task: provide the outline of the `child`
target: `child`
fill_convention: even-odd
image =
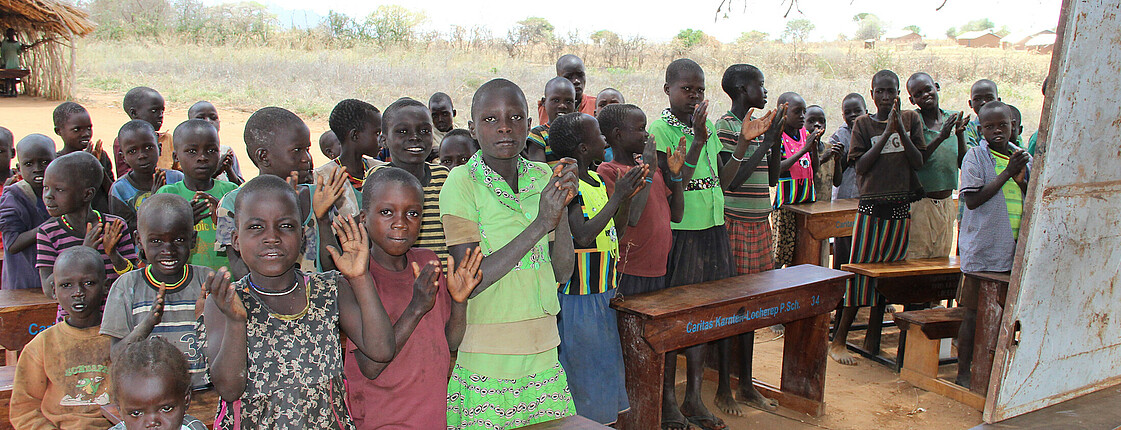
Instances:
[[[102,149],[101,141],[91,146],[92,130],[92,124],[88,111],[79,104],[72,102],[64,102],[56,107],[53,113],[54,131],[63,141],[63,149],[56,154],[56,158],[77,151],[85,151],[95,155],[102,166],[103,172],[103,178],[95,194],[93,202],[93,208],[99,211],[108,212],[108,195],[112,186],[113,170],[108,154]]]
[[[216,235],[214,221],[214,214],[221,198],[238,187],[231,182],[214,179],[214,173],[218,166],[219,148],[217,131],[207,120],[187,120],[174,129],[174,144],[176,159],[184,173],[182,181],[166,185],[158,189],[157,193],[170,193],[178,195],[189,201],[193,210],[194,231],[199,232],[199,237],[190,253],[190,261],[192,265],[205,266],[215,270],[229,265],[228,257],[219,255],[214,245]]]
[[[1022,119],[1022,115],[1019,109],[1015,105],[1008,104],[1007,106],[1011,113],[1011,133],[1010,141],[1018,146],[1023,145],[1021,136],[1023,132]]]
[[[583,93],[586,86],[586,71],[584,63],[578,56],[571,54],[566,54],[558,58],[556,65],[556,76],[564,78],[572,83],[575,89],[573,111],[594,115],[596,111],[596,97],[589,95]],[[545,107],[546,98],[543,98],[538,101],[538,119],[542,125],[548,125],[548,120],[552,118],[547,114]]]
[[[763,73],[753,65],[737,64],[729,67],[724,73],[721,86],[732,102],[731,109],[715,123],[716,133],[722,145],[719,155],[721,164],[720,176],[725,204],[723,213],[730,241],[732,262],[738,274],[750,274],[774,269],[772,234],[769,218],[772,208],[769,194],[770,170],[768,163],[763,161],[778,141],[783,119],[782,108],[762,118],[770,132],[762,141],[757,139],[759,122],[749,119],[751,109],[764,109],[767,99]],[[730,380],[730,338],[719,341],[719,378],[715,403],[723,412],[736,416],[744,415],[736,400],[763,410],[773,410],[778,407],[775,402],[762,396],[751,382],[754,331],[737,336],[742,357],[737,369],[740,382],[738,391],[733,398]],[[744,119],[749,120],[745,131]]]
[[[156,132],[148,122],[141,120],[131,120],[122,126],[116,139],[121,147],[125,161],[130,170],[115,181],[110,191],[109,212],[124,219],[130,233],[135,233],[137,226],[136,213],[142,201],[165,185],[178,183],[184,179],[183,171],[158,168],[156,164],[159,157],[159,149]]]
[[[329,130],[320,135],[319,141],[319,146],[322,154],[329,159],[333,159],[338,158],[341,154],[341,144],[333,131]]]
[[[971,86],[969,104],[978,118],[968,122],[968,127],[965,131],[966,144],[970,147],[978,146],[982,136],[979,128],[979,115],[980,111],[985,104],[992,101],[1001,101],[998,91],[996,83],[988,79],[980,79]]]
[[[20,54],[40,44],[51,40],[51,38],[45,38],[28,45],[19,41],[16,36],[16,31],[12,28],[6,28],[4,40],[0,44],[0,68],[7,69],[21,69],[19,58]],[[17,97],[16,83],[19,82],[19,78],[5,78],[3,81],[3,86],[0,90],[0,95],[7,97]]]
[[[678,177],[669,173],[668,156],[683,138],[688,148],[680,176],[684,182],[684,215],[681,222],[671,224],[673,235],[667,270],[668,286],[672,287],[722,279],[734,275],[728,232],[724,225],[724,199],[720,186],[718,153],[722,147],[711,122],[707,118],[708,101],[704,99],[705,84],[704,73],[698,64],[688,59],[677,59],[667,67],[664,88],[670,105],[648,128],[657,143],[659,164],[665,176]],[[663,388],[663,424],[672,429],[689,427],[686,422],[708,429],[723,429],[724,421],[710,413],[700,397],[704,351],[704,344],[684,349],[689,366],[685,398],[679,410],[674,392],[677,352],[666,353],[666,384]]]
[[[278,107],[266,107],[257,111],[246,121],[244,135],[247,152],[261,175],[270,175],[289,179],[297,184],[308,184],[312,181],[312,168],[310,151],[310,132],[304,122],[292,112]],[[302,270],[313,271],[321,267],[320,224],[326,229],[330,224],[327,215],[332,206],[346,191],[345,175],[337,171],[324,186],[312,188],[305,185],[297,185],[305,246],[300,250],[301,258],[297,261]],[[222,198],[217,209],[215,249],[219,254],[225,253],[229,261],[230,274],[239,279],[248,273],[239,253],[232,245],[236,225],[234,221],[234,204],[239,189],[235,189]]]
[[[303,243],[299,195],[286,180],[266,173],[244,184],[235,201],[237,228],[233,243],[251,273],[232,284],[225,268],[209,278],[206,284],[208,293],[204,313],[205,324],[199,326],[200,343],[211,366],[210,373],[220,400],[214,428],[226,430],[235,428],[316,429],[354,429],[346,403],[340,328],[362,353],[376,361],[387,362],[395,356],[394,332],[369,273],[368,236],[364,226],[345,216],[337,219],[334,228],[342,247],[327,249],[340,271],[306,273],[297,269]]]
[[[349,192],[345,193],[339,207],[339,215],[355,216],[361,209],[361,191],[366,172],[375,165],[385,164],[375,158],[380,150],[379,143],[382,127],[382,116],[378,109],[368,103],[354,99],[347,99],[338,103],[332,111],[328,122],[340,143],[340,155],[332,159],[327,163],[315,169],[316,176],[330,177],[335,169],[343,167],[351,186]]]
[[[774,209],[781,209],[784,205],[815,202],[814,172],[820,169],[817,146],[824,127],[811,134],[805,128],[806,103],[798,93],[788,92],[779,96],[778,104],[787,106],[784,124],[780,162],[778,172],[778,184],[773,204]],[[792,264],[794,255],[796,226],[794,213],[784,210],[777,210],[772,213],[775,257],[775,267],[779,268]]]
[[[1012,134],[1009,107],[998,101],[986,103],[978,114],[984,139],[978,145],[968,150],[961,168],[961,198],[966,208],[961,224],[959,242],[962,272],[1011,272],[1023,206],[1023,200],[1030,174],[1031,156],[1009,141]],[[959,330],[958,351],[959,362],[957,384],[970,387],[970,367],[973,356],[973,344],[979,293],[970,283],[965,283],[958,297],[959,304],[968,310]]]
[[[480,268],[483,277],[467,304],[467,326],[447,391],[447,429],[512,428],[574,415],[575,411],[565,374],[558,360],[557,347],[560,341],[555,320],[560,308],[556,292],[557,282],[572,275],[574,253],[564,208],[576,192],[573,160],[562,160],[555,173],[544,163],[531,162],[520,157],[529,129],[528,107],[523,91],[507,79],[494,79],[482,85],[473,96],[470,125],[482,149],[464,166],[451,171],[440,195],[440,213],[450,252],[457,261],[466,261],[469,251],[479,247],[484,256]]]
[[[424,212],[420,234],[415,246],[434,251],[440,260],[446,260],[449,255],[440,218],[439,198],[440,192],[449,175],[449,170],[441,165],[426,162],[432,149],[431,130],[431,116],[424,104],[411,98],[400,98],[387,108],[382,118],[385,132],[380,139],[383,145],[390,150],[392,161],[384,166],[376,166],[371,169],[371,173],[383,167],[389,166],[401,168],[410,173],[422,183],[424,194]]]
[[[1033,158],[1036,154],[1038,141],[1039,129],[1038,127],[1032,134],[1028,140],[1026,148],[1025,148]],[[1047,86],[1051,76],[1047,76],[1042,84],[1041,91],[1045,99],[1047,95]]]
[[[111,337],[111,354],[115,362],[130,345],[152,336],[159,336],[172,342],[189,360],[190,386],[199,390],[209,383],[206,360],[198,348],[198,338],[195,330],[196,304],[202,296],[202,285],[213,272],[209,267],[187,264],[196,243],[197,237],[191,205],[181,196],[166,193],[153,195],[142,204],[139,211],[139,239],[148,263],[143,269],[132,271],[121,276],[110,289],[100,333]]]
[[[15,145],[14,136],[10,130],[4,127],[0,127],[0,163],[7,167],[0,169],[0,183],[6,186],[19,180],[18,174],[18,170],[11,168],[11,161],[14,156]],[[0,191],[1,196],[3,191]]]
[[[156,337],[139,340],[128,347],[112,361],[110,376],[116,401],[123,420],[108,430],[139,430],[156,428],[166,430],[207,430],[202,422],[186,413],[191,401],[191,378],[188,372],[188,363],[181,352],[163,338]],[[129,389],[121,389],[127,385]]]
[[[6,187],[0,197],[0,231],[3,235],[4,257],[4,267],[2,273],[2,290],[41,288],[41,281],[35,268],[36,256],[36,237],[39,226],[50,218],[42,199],[44,174],[48,164],[55,158],[55,143],[48,137],[41,134],[32,134],[20,140],[16,147],[19,175],[23,178],[15,183]]]
[[[455,167],[466,164],[469,159],[478,149],[477,143],[471,135],[470,131],[462,129],[456,129],[447,133],[440,142],[439,151],[439,163],[450,170]]]
[[[72,429],[108,428],[110,424],[101,414],[101,406],[109,404],[109,338],[98,333],[102,315],[100,308],[105,294],[105,275],[100,254],[91,247],[77,246],[65,250],[58,256],[55,266],[58,270],[53,282],[53,290],[60,304],[67,313],[65,320],[50,327],[36,335],[24,348],[17,362],[10,403],[10,419],[14,428],[23,429],[55,428]]]
[[[626,103],[622,93],[615,89],[609,87],[600,91],[596,97],[596,116],[605,106],[612,104],[617,104]]]
[[[548,143],[549,131],[549,122],[560,115],[572,112],[575,98],[575,90],[571,82],[561,76],[552,79],[546,84],[542,107],[545,114],[543,123],[531,129],[526,147],[525,157],[531,161],[544,162],[555,164],[559,157],[552,153]]]
[[[231,182],[237,185],[243,184],[244,180],[241,174],[240,168],[238,160],[231,147],[227,145],[220,145],[220,151],[222,155],[218,168],[214,178]],[[205,101],[198,101],[188,109],[188,119],[198,119],[205,120],[211,123],[216,130],[220,131],[220,120],[215,106],[209,102]]]
[[[102,166],[90,153],[80,151],[55,158],[44,171],[43,188],[43,203],[48,213],[52,218],[40,225],[36,235],[36,264],[44,294],[52,298],[54,290],[50,281],[58,254],[69,248],[84,245],[101,251],[105,279],[110,283],[134,268],[137,257],[132,237],[123,219],[91,208],[91,202],[102,179]],[[66,315],[61,313],[64,309],[60,306],[60,317]]]
[[[956,213],[952,197],[953,191],[958,185],[958,171],[967,148],[964,135],[965,125],[960,111],[952,113],[939,107],[939,86],[928,73],[919,72],[912,75],[907,82],[909,101],[915,105],[923,121],[923,135],[928,148],[923,152],[924,166],[916,173],[925,193],[925,197],[911,204],[911,225],[907,255],[909,259],[948,257],[952,248]],[[961,132],[951,141],[955,130]]]
[[[551,144],[557,156],[576,159],[579,182],[577,195],[568,205],[568,218],[578,262],[568,280],[562,280],[558,293],[561,311],[557,318],[560,336],[559,359],[568,377],[569,386],[578,414],[604,424],[616,423],[618,414],[630,408],[625,388],[624,370],[615,312],[609,305],[616,294],[615,260],[618,253],[617,237],[613,218],[621,207],[630,203],[632,197],[647,184],[643,181],[650,167],[632,167],[615,182],[614,192],[609,198],[603,178],[591,170],[593,163],[603,162],[606,143],[595,118],[583,113],[571,113],[554,118],[551,124]]]
[[[447,373],[451,363],[450,351],[457,349],[466,328],[466,299],[481,278],[478,268],[483,256],[477,247],[463,264],[445,278],[434,251],[413,246],[421,230],[421,216],[425,198],[420,182],[406,171],[396,168],[382,168],[370,174],[363,188],[365,207],[362,212],[371,241],[369,265],[380,297],[393,324],[398,353],[390,363],[374,361],[357,350],[353,343],[348,341],[344,369],[348,382],[348,396],[356,427],[360,429],[393,428],[427,429],[446,428],[447,394]],[[446,267],[455,268],[454,261],[449,257]]]
[[[915,172],[923,166],[922,153],[925,149],[921,117],[913,110],[901,111],[899,107],[899,78],[891,70],[882,70],[873,75],[870,93],[877,108],[876,114],[858,117],[854,124],[847,160],[856,170],[860,201],[854,226],[849,262],[854,263],[887,262],[903,260],[907,256],[910,203],[922,197],[921,186]],[[856,365],[855,359],[846,349],[847,334],[859,307],[873,305],[879,300],[873,279],[858,274],[855,280],[850,280],[844,298],[844,309],[829,351],[830,357],[841,364]]]
[[[835,161],[843,157],[842,147],[837,145],[825,146],[819,139],[815,149],[820,155],[819,166],[814,171],[814,177],[815,201],[823,201],[827,202],[832,200],[832,189],[833,177],[840,174],[840,164]],[[826,115],[824,109],[817,105],[812,105],[806,108],[805,126],[809,135],[813,135],[819,131],[823,134],[827,127]]]
[[[857,118],[866,114],[866,103],[863,97],[857,93],[851,93],[842,98],[842,115],[845,123],[836,130],[830,137],[830,148],[840,146],[842,157],[835,157],[836,167],[841,173],[833,175],[832,200],[859,198],[859,193],[856,183],[856,173],[854,167],[847,161],[847,155],[849,151],[853,124]],[[833,262],[833,269],[839,269],[843,264],[847,264],[851,249],[852,237],[838,237],[834,239]]]
[[[160,156],[157,162],[157,167],[164,169],[176,169],[173,158],[174,149],[172,142],[172,134],[160,132],[162,126],[165,107],[164,99],[156,90],[146,87],[135,87],[127,92],[123,100],[122,107],[130,119],[137,119],[149,122],[157,133],[160,151]],[[113,149],[118,177],[128,172],[128,168],[119,142],[114,140]]]
[[[449,132],[460,127],[455,121],[457,112],[450,97],[446,93],[440,92],[435,92],[430,98],[428,102],[428,108],[430,111],[433,124],[433,128],[432,133],[434,138],[434,142],[440,143]]]

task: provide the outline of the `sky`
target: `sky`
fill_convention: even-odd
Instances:
[[[564,3],[529,2],[518,0],[441,0],[411,1],[387,0],[257,0],[272,7],[296,12],[295,16],[317,21],[331,10],[362,18],[381,5],[396,4],[424,12],[428,19],[422,28],[447,33],[452,24],[467,27],[482,25],[488,27],[496,37],[503,37],[516,22],[530,16],[544,17],[556,27],[555,34],[564,36],[575,30],[585,38],[594,31],[607,29],[626,37],[638,35],[655,42],[668,41],[681,30],[687,28],[699,29],[723,42],[732,42],[743,32],[754,30],[769,33],[772,39],[780,36],[788,20],[803,18],[810,20],[816,27],[809,35],[809,40],[833,40],[842,33],[850,37],[857,28],[851,17],[859,13],[874,13],[885,22],[888,30],[897,30],[908,25],[918,25],[926,37],[944,38],[948,27],[957,27],[973,19],[990,18],[998,27],[1007,26],[1014,34],[1056,28],[1062,0],[797,0],[799,9],[791,10],[788,18],[783,18],[791,0],[734,0],[731,10],[717,20],[716,9],[721,0],[687,0],[683,9],[681,3],[666,1],[577,0]],[[206,0],[207,3],[236,2],[241,0]],[[289,13],[282,13],[281,21],[291,21]],[[944,1],[945,7],[935,11]]]

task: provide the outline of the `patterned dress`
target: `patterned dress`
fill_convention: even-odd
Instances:
[[[247,311],[247,384],[240,399],[233,402],[221,400],[215,423],[215,429],[354,429],[345,400],[346,395],[342,361],[342,352],[338,328],[337,285],[339,274],[335,271],[312,274],[298,273],[305,281],[308,307],[295,315],[283,315],[272,312],[248,286],[246,277],[235,283],[235,288]],[[200,325],[200,336],[205,346],[207,339],[204,325]]]

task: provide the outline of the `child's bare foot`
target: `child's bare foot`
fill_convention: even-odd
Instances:
[[[723,420],[711,413],[703,403],[699,396],[688,396],[682,405],[681,412],[691,424],[695,425],[702,430],[721,430],[727,428]]]
[[[676,400],[671,398],[667,399],[668,396],[663,396],[662,408],[661,427],[662,430],[686,430],[690,429],[688,422],[676,403]]]
[[[737,393],[737,401],[764,411],[773,411],[777,409],[778,405],[776,401],[763,396],[753,385],[742,386]]]
[[[843,365],[853,366],[857,364],[854,356],[850,353],[849,353],[844,345],[831,345],[829,351],[829,356],[835,361]]]
[[[729,389],[718,389],[714,401],[718,409],[724,413],[729,415],[738,417],[743,416],[743,412],[735,399]]]

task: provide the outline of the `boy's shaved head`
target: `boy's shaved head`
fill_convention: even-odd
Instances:
[[[682,76],[688,73],[695,73],[703,76],[704,72],[700,65],[688,58],[683,58],[672,61],[667,68],[665,78],[667,84],[674,82]]]
[[[433,104],[442,103],[446,103],[450,106],[452,105],[452,101],[450,96],[443,92],[436,92],[429,97],[428,104],[430,108]]]
[[[198,119],[192,119],[183,122],[174,129],[173,136],[173,147],[178,150],[187,140],[202,135],[212,135],[217,139],[217,130],[209,121]]]
[[[173,222],[188,229],[192,229],[194,225],[193,210],[189,202],[184,198],[176,194],[168,193],[158,193],[144,199],[137,212],[138,230],[143,235],[147,229],[146,219],[159,219],[165,223]]]
[[[987,103],[983,106],[978,114],[980,120],[988,116],[996,114],[1001,114],[1007,115],[1011,120],[1012,112],[1010,106],[999,101],[992,101]]]
[[[204,109],[215,109],[215,106],[211,103],[207,101],[199,101],[194,104],[188,109],[188,117],[194,118],[196,114],[200,111]]]
[[[287,128],[294,128],[306,125],[297,115],[286,109],[278,107],[265,107],[254,112],[246,121],[243,138],[246,144],[249,155],[253,157],[257,150],[261,148],[270,148],[275,141],[276,132]]]
[[[103,179],[104,173],[102,165],[95,156],[85,151],[77,151],[59,157],[52,161],[48,167],[47,171],[63,172],[64,177],[74,180],[84,188],[94,188],[100,185]]]
[[[288,182],[284,179],[274,175],[260,175],[243,184],[235,198],[235,218],[245,213],[242,209],[244,202],[252,196],[262,193],[272,194],[283,200],[284,199],[290,200],[292,207],[299,211],[299,198],[297,193]]]
[[[122,107],[127,113],[131,110],[138,107],[139,104],[145,99],[149,97],[163,97],[155,90],[148,87],[141,86],[130,89],[125,96],[122,103]]]
[[[119,129],[118,138],[136,133],[146,133],[155,136],[156,132],[152,125],[146,121],[136,119],[138,120],[131,120],[127,122]]]
[[[58,256],[54,265],[57,268],[100,268],[92,272],[97,272],[103,281],[105,276],[103,260],[99,251],[87,246],[73,246],[62,251]]]
[[[423,187],[417,178],[407,171],[400,168],[392,167],[384,167],[374,171],[366,178],[362,188],[362,197],[364,205],[376,201],[377,193],[386,188],[391,184],[395,186],[403,186],[407,188],[415,190],[417,196],[420,202],[423,203],[424,197]]]
[[[386,108],[382,115],[382,119],[383,129],[388,130],[393,117],[401,110],[410,107],[418,107],[427,110],[429,109],[424,103],[408,97],[401,97]]]
[[[974,83],[971,87],[971,94],[983,90],[991,90],[994,94],[998,92],[997,85],[994,81],[987,79],[980,79]]]
[[[373,116],[379,113],[378,109],[370,103],[355,99],[346,99],[339,102],[332,110],[329,117],[329,126],[336,136],[348,136],[351,131],[363,131],[370,123]]]
[[[150,337],[131,344],[114,360],[110,368],[111,384],[115,395],[125,388],[133,375],[157,376],[165,378],[172,383],[171,392],[187,394],[190,390],[190,382],[189,365],[184,354],[176,347],[161,337]]]
[[[844,97],[842,101],[842,104],[846,103],[850,101],[855,101],[859,102],[862,106],[867,104],[862,94],[856,93],[850,93]]]
[[[623,128],[626,120],[626,116],[635,111],[642,113],[640,108],[633,104],[618,103],[606,106],[599,111],[596,117],[602,134],[605,136],[610,136],[610,132],[616,128]]]
[[[14,141],[14,136],[10,130],[4,127],[0,127],[0,141],[6,142],[10,144]]]
[[[736,89],[751,82],[759,82],[763,77],[762,73],[756,66],[745,64],[735,64],[728,67],[724,73],[721,84],[722,90],[731,97],[734,97]]]
[[[53,139],[43,134],[35,133],[24,137],[17,143],[15,148],[17,152],[25,151],[36,147],[43,148],[48,148],[52,154],[55,152],[56,147]]]
[[[884,69],[879,71],[873,76],[872,81],[872,87],[875,88],[877,82],[886,79],[893,81],[896,87],[900,86],[899,85],[899,78],[897,74],[893,71]]]
[[[584,68],[584,63],[582,59],[573,54],[565,54],[558,58],[556,65],[556,72],[560,75],[565,70],[576,67],[580,68]]]
[[[52,119],[55,127],[57,128],[62,127],[65,121],[72,115],[79,113],[88,112],[85,108],[79,104],[71,101],[67,101],[60,104],[55,108],[52,114]]]
[[[777,100],[777,104],[779,105],[796,101],[800,101],[804,102],[803,98],[797,93],[793,92],[785,92],[779,96]]]
[[[474,94],[472,98],[471,114],[473,120],[476,109],[476,107],[483,98],[489,96],[493,93],[505,92],[509,92],[517,97],[528,111],[528,105],[524,93],[521,88],[511,81],[501,78],[496,78],[483,84]]]
[[[547,95],[551,88],[558,87],[558,86],[563,87],[571,88],[575,93],[575,87],[572,82],[563,77],[557,77],[553,78],[548,81],[546,85],[544,90]]]

